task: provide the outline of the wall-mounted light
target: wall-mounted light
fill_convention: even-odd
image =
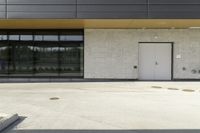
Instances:
[[[158,39],[158,36],[156,35],[155,34],[154,39]]]
[[[142,30],[145,30],[146,28],[147,27],[142,27]]]

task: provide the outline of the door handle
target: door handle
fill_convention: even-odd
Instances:
[[[158,62],[156,60],[155,65],[158,65]]]

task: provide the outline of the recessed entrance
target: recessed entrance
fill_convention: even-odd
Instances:
[[[139,43],[139,80],[171,80],[172,78],[172,43]]]

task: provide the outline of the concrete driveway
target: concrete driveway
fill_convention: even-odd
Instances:
[[[0,112],[7,113],[18,113],[24,120],[15,125],[12,130],[5,131],[10,133],[16,132],[31,131],[35,133],[41,131],[53,131],[57,130],[61,131],[68,130],[106,130],[110,129],[117,130],[140,130],[159,129],[163,130],[170,129],[168,130],[177,129],[200,129],[200,82],[112,82],[88,83],[83,83],[20,83],[0,84]]]

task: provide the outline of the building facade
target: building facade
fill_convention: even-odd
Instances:
[[[0,0],[0,81],[60,81],[81,79],[126,80],[200,80],[200,0]]]

